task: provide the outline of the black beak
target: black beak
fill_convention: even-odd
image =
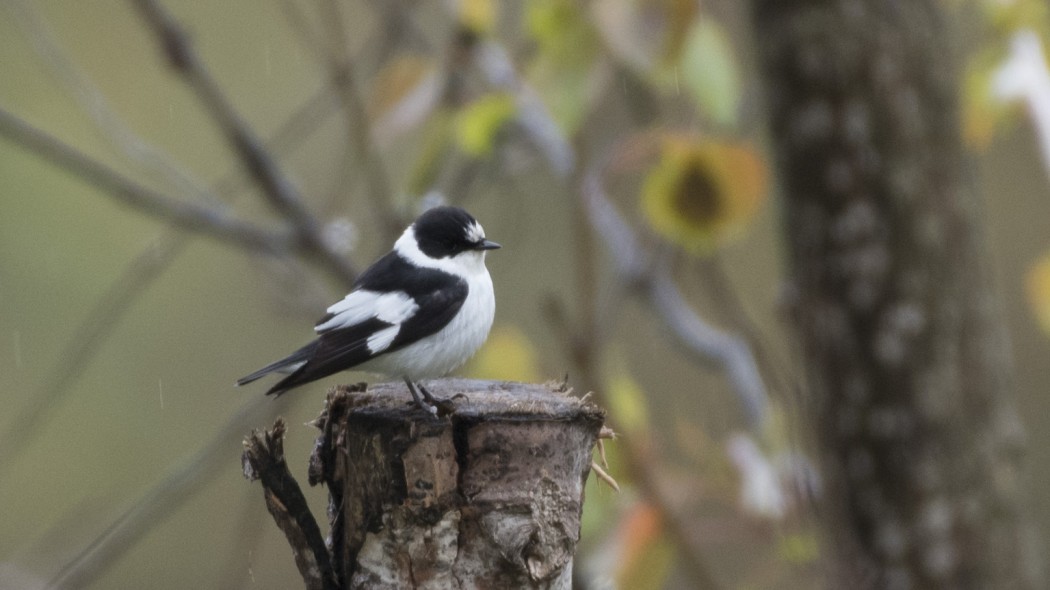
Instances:
[[[476,250],[489,250],[500,249],[501,245],[495,242],[485,239],[475,245],[474,248]]]

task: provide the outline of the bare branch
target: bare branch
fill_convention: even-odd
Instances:
[[[355,55],[350,63],[347,33],[340,19],[336,24],[339,30],[332,30],[332,40],[323,41],[317,27],[312,24],[294,0],[278,0],[283,13],[303,46],[330,74],[331,82],[341,94],[344,72],[354,73],[356,63],[384,63],[390,55],[402,49],[401,41],[410,46],[421,46],[421,52],[427,54],[437,53],[410,17],[411,8],[407,9],[396,2],[381,1],[371,3],[380,24],[374,27],[363,45],[363,55]],[[355,96],[340,97],[350,124],[356,131],[350,141],[352,147],[362,151],[367,161],[380,162],[382,149],[392,143],[394,139],[423,122],[440,102],[449,72],[437,69],[422,79],[398,101],[373,122],[363,116],[365,112],[359,88],[355,83]],[[379,175],[369,181],[370,186],[379,189],[371,196],[385,211],[383,215],[395,219],[395,191],[384,168],[366,167],[363,173]],[[327,21],[341,17],[336,2],[327,2],[328,14],[320,16]],[[354,121],[364,121],[364,126]]]
[[[159,149],[134,132],[110,106],[106,98],[84,72],[79,69],[57,39],[41,14],[37,3],[26,0],[15,0],[4,5],[18,22],[21,30],[59,82],[63,84],[85,113],[91,117],[102,136],[130,161],[142,166],[152,174],[166,180],[177,194],[195,195],[206,202],[217,203],[221,200],[201,182],[194,178],[185,170],[175,165],[173,160]]]
[[[261,421],[269,421],[269,417],[287,409],[290,397],[285,396],[275,400],[253,397],[242,405],[199,451],[174,468],[159,482],[143,494],[73,559],[62,566],[49,582],[48,587],[74,588],[88,587],[146,534],[175,512],[227,466],[228,453],[242,433]]]
[[[254,398],[246,403],[199,453],[171,471],[163,481],[142,496],[57,574],[53,583],[77,587],[101,575],[143,535],[192,496],[216,474],[230,442],[264,417],[284,407],[287,402],[281,401],[275,406]],[[15,425],[1,437],[5,458],[17,456],[17,449],[30,441],[45,410],[53,405],[68,390],[68,386],[92,360],[133,300],[161,274],[168,264],[190,241],[190,236],[183,234],[170,234],[161,237],[151,251],[142,253],[100,299],[86,321],[75,332],[61,357],[65,362],[53,374],[57,376],[34,394],[35,402],[11,423]],[[276,133],[273,142],[278,148],[289,149],[299,145],[331,112],[332,106],[323,91],[304,103]],[[237,176],[229,176],[216,185],[215,193],[224,194],[237,190]]]
[[[314,57],[318,62],[323,63],[326,52],[325,45],[318,29],[311,22],[295,0],[276,0],[279,5],[279,9],[304,49]]]
[[[0,135],[32,151],[38,155],[97,187],[126,205],[143,212],[163,219],[175,226],[200,233],[256,251],[271,253],[285,252],[296,245],[287,235],[267,231],[233,217],[220,210],[172,198],[141,185],[79,151],[51,135],[34,127],[12,113],[0,108]]]
[[[69,387],[104,347],[117,324],[131,308],[135,300],[158,278],[192,241],[193,234],[183,233],[181,229],[173,228],[162,234],[124,268],[119,276],[96,302],[85,318],[73,331],[47,381],[35,390],[28,403],[0,434],[0,445],[5,451],[0,458],[0,475],[37,435],[45,430],[42,425],[47,412],[58,405],[69,391]],[[332,106],[323,92],[304,103],[278,130],[272,142],[276,149],[291,149],[299,145],[331,112]],[[239,189],[240,175],[231,174],[214,185],[213,193],[230,195]]]
[[[374,212],[389,236],[395,236],[402,230],[403,222],[393,209],[394,193],[391,182],[373,136],[373,129],[361,95],[353,60],[349,52],[349,38],[337,0],[328,0],[322,4],[327,11],[324,19],[332,39],[332,52],[327,58],[327,67],[332,85],[336,90],[344,109],[349,130],[349,141],[360,162],[357,168],[367,180],[367,193],[373,201]]]
[[[159,42],[169,63],[195,93],[216,125],[221,129],[251,175],[259,185],[271,206],[290,222],[304,248],[311,251],[346,283],[351,284],[356,276],[356,271],[352,264],[328,245],[323,236],[321,224],[309,210],[295,187],[280,170],[277,164],[247,124],[237,113],[199,57],[189,39],[170,14],[154,0],[134,0],[136,5]]]
[[[251,481],[260,480],[263,488],[267,508],[291,545],[297,566],[308,590],[336,590],[338,586],[331,559],[319,526],[310,511],[301,489],[289,471],[284,456],[283,443],[285,424],[283,418],[277,418],[271,430],[260,432],[253,430],[250,436],[245,439],[242,460],[245,477]]]
[[[241,408],[202,450],[171,471],[168,476],[143,495],[58,572],[52,581],[52,585],[80,587],[99,577],[143,536],[162,520],[174,512],[217,474],[229,445],[246,429],[285,407],[288,402],[278,399],[275,405],[253,397]],[[31,438],[32,425],[37,421],[34,408],[50,405],[67,390],[68,385],[92,359],[121,315],[127,311],[132,300],[162,272],[166,265],[189,240],[188,236],[177,234],[159,239],[156,251],[142,254],[99,301],[89,318],[75,333],[62,357],[68,360],[68,366],[54,373],[58,376],[39,391],[38,402],[25,413],[34,419],[16,419],[12,423],[22,426],[4,434],[4,448],[9,450]],[[274,144],[289,149],[300,144],[331,112],[330,102],[322,91],[307,101],[275,135]],[[231,176],[217,184],[216,193],[224,194],[236,189],[236,177]],[[4,457],[15,456],[5,452]]]
[[[478,43],[472,53],[475,64],[488,83],[494,87],[510,94],[514,97],[517,111],[516,120],[537,149],[545,158],[550,167],[559,177],[568,178],[577,167],[577,154],[561,129],[551,116],[547,108],[530,85],[520,78],[510,57],[503,46],[493,41],[485,40]]]

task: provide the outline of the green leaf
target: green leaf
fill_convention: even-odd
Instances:
[[[721,26],[710,18],[701,18],[693,28],[686,42],[678,72],[682,82],[697,102],[703,113],[719,124],[732,125],[736,124],[741,96],[740,70],[727,34]]]
[[[566,135],[574,133],[583,119],[587,107],[590,87],[589,71],[579,68],[568,68],[549,60],[538,61],[529,71],[529,77],[541,95],[551,117]]]
[[[459,115],[455,124],[457,142],[463,151],[475,157],[486,156],[492,152],[497,134],[505,123],[513,117],[516,111],[513,97],[505,94],[490,94],[475,101],[466,107]]]
[[[814,534],[806,532],[785,535],[781,538],[777,545],[776,551],[779,558],[791,564],[804,565],[816,562],[820,558],[819,542]]]
[[[596,45],[596,35],[580,5],[572,0],[537,0],[528,3],[525,16],[527,32],[536,43],[540,54],[565,66],[572,67],[588,63],[592,60]]]
[[[537,0],[527,3],[525,17],[527,33],[537,48],[526,69],[529,82],[535,87],[551,116],[565,134],[573,134],[581,120],[586,107],[595,58],[599,55],[599,37],[582,4],[571,0]]]

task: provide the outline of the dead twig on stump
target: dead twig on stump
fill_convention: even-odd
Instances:
[[[334,575],[328,551],[318,526],[307,505],[306,500],[298,484],[292,476],[284,459],[283,440],[286,423],[279,417],[270,431],[254,431],[244,442],[245,448],[242,459],[245,477],[252,481],[261,479],[267,508],[291,545],[297,566],[304,580],[307,590],[338,590],[339,586]]]

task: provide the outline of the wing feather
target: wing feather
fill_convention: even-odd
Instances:
[[[268,393],[278,395],[290,389],[357,366],[377,356],[401,349],[427,336],[437,333],[449,323],[461,309],[468,292],[467,284],[463,279],[439,270],[417,267],[392,252],[382,258],[361,275],[350,294],[328,308],[314,328],[319,337],[300,351],[309,350],[309,357],[290,374],[275,384]]]
[[[392,324],[399,324],[413,315],[418,308],[415,300],[403,291],[396,291],[381,293],[365,289],[360,289],[352,292],[341,301],[329,307],[326,315],[319,320],[315,326],[315,331],[320,334],[334,329],[354,326],[373,318]]]

